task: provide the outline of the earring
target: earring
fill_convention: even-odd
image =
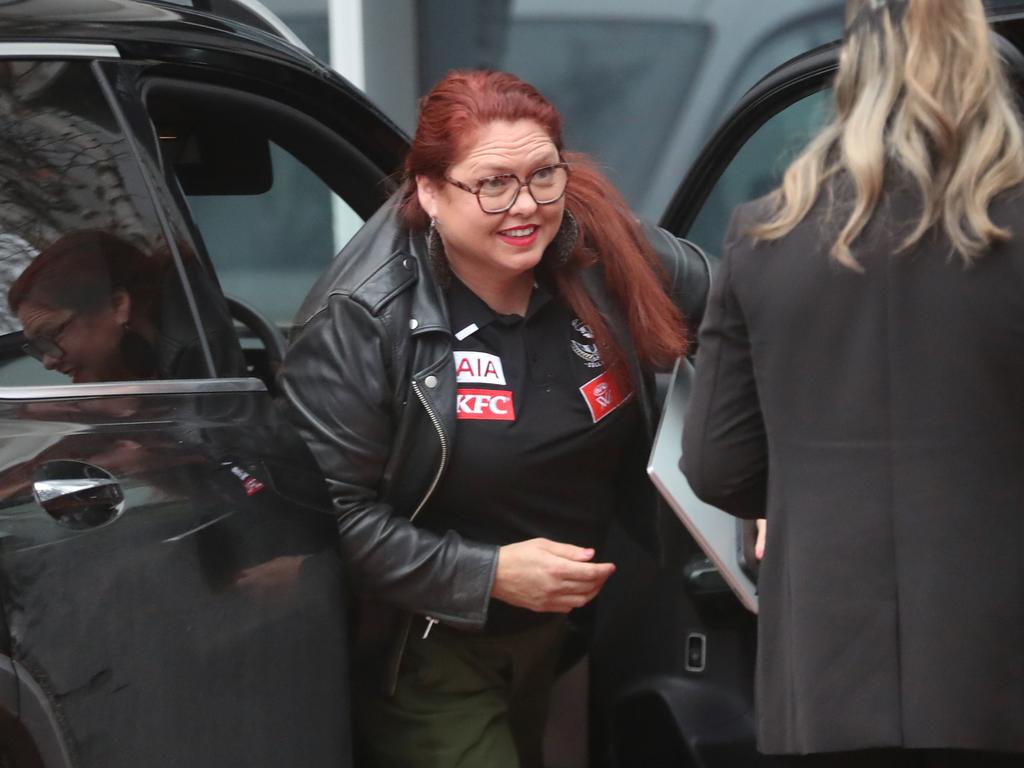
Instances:
[[[566,265],[575,249],[579,238],[579,225],[575,218],[569,210],[565,208],[559,229],[545,251],[545,260],[555,269]]]
[[[438,231],[436,218],[431,217],[430,224],[427,234],[427,253],[434,273],[442,287],[447,287],[450,277],[450,267],[448,263],[442,239]]]

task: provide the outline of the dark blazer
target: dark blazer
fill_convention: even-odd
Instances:
[[[768,541],[761,574],[757,696],[759,747],[768,753],[800,753],[880,747],[988,749],[1024,752],[1024,193],[1006,192],[992,207],[993,218],[1016,233],[966,269],[939,232],[906,253],[894,253],[917,213],[912,194],[891,190],[855,249],[863,274],[838,265],[828,254],[840,223],[829,222],[823,202],[787,237],[754,245],[744,233],[765,207],[759,202],[737,209],[701,331],[694,392],[687,418],[681,466],[699,497],[740,517],[768,516]]]

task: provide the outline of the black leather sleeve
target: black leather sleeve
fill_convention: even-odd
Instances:
[[[711,271],[708,258],[700,248],[686,240],[676,237],[665,230],[648,223],[641,222],[641,227],[669,277],[669,296],[680,310],[686,320],[690,344],[690,357],[696,352],[697,332],[703,318],[709,294],[711,281]]]
[[[478,628],[484,624],[497,558],[497,547],[467,541],[454,532],[439,535],[417,527],[406,518],[409,510],[396,510],[379,497],[378,488],[392,452],[396,417],[391,351],[393,347],[384,322],[344,294],[330,295],[326,306],[296,331],[285,359],[281,380],[293,421],[312,450],[326,478],[337,517],[341,548],[357,590],[365,595],[464,628]]]

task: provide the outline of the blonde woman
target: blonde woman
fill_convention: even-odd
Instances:
[[[794,760],[829,765],[1024,765],[1024,179],[1024,146],[1019,119],[979,0],[847,0],[847,34],[835,86],[835,118],[792,165],[774,194],[736,211],[702,331],[682,464],[698,496],[740,517],[768,516],[768,540],[762,568],[757,694],[759,747],[766,753],[811,756]]]

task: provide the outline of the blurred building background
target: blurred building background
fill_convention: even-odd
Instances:
[[[408,133],[414,129],[416,102],[447,70],[460,67],[488,67],[509,70],[538,86],[559,108],[565,119],[567,146],[594,154],[641,215],[657,219],[699,147],[730,105],[762,75],[797,53],[839,38],[842,28],[842,0],[774,0],[752,4],[749,0],[498,0],[263,0],[312,50],[357,84]]]
[[[241,0],[276,15],[317,55],[358,86],[409,135],[414,131],[417,101],[450,68],[487,67],[511,71],[540,88],[564,115],[566,147],[594,155],[640,217],[657,221],[703,144],[744,92],[768,72],[796,55],[842,37],[844,0],[457,0]],[[315,278],[362,222],[311,170],[279,148],[272,146],[275,182],[273,190],[254,199],[190,199],[211,252],[232,254],[217,266],[227,292],[258,307],[284,327]],[[830,112],[829,93],[821,92],[784,111],[762,127],[729,166],[688,235],[711,252],[717,252],[733,201],[757,197],[772,188],[789,159]],[[168,0],[185,5],[214,6],[221,0]],[[991,0],[990,5],[1009,4],[1018,0]]]

